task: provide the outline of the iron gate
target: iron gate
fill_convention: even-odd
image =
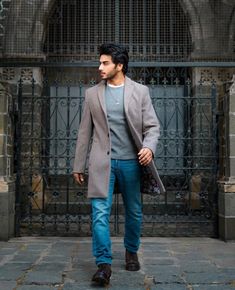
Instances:
[[[68,235],[85,236],[91,234],[91,218],[89,201],[86,197],[86,186],[80,187],[75,184],[71,175],[78,128],[81,116],[85,89],[96,83],[95,74],[92,68],[83,69],[78,67],[70,70],[70,78],[66,78],[68,70],[55,71],[48,69],[44,79],[42,88],[33,79],[29,82],[19,81],[15,142],[16,157],[15,164],[17,178],[16,221],[17,235],[39,234],[44,235]],[[153,104],[161,124],[161,134],[156,154],[155,161],[167,191],[165,195],[147,195],[143,193],[143,236],[215,236],[217,228],[216,221],[217,193],[216,179],[217,165],[216,84],[191,84],[190,69],[162,68],[135,68],[131,67],[129,75],[134,79],[148,85]],[[110,224],[112,235],[123,234],[124,218],[124,210],[120,193],[115,195]]]

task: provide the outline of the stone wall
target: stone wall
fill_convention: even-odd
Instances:
[[[192,38],[193,51],[191,55],[193,59],[213,59],[234,58],[234,35],[235,20],[234,9],[235,5],[234,1],[227,1],[223,0],[211,1],[199,0],[195,1],[191,0],[181,0],[185,12],[189,15],[190,23],[190,30]]]
[[[25,157],[21,163],[22,168],[28,168],[31,161],[27,157],[26,150],[28,153],[30,148],[22,148],[20,154],[18,151],[20,144],[16,142],[14,148],[14,130],[18,130],[17,135],[21,130],[21,133],[25,139],[32,137],[33,132],[29,130],[32,114],[38,115],[38,127],[41,121],[40,104],[41,103],[36,101],[41,94],[41,88],[42,78],[41,69],[35,68],[0,68],[0,205],[0,225],[1,229],[0,234],[0,240],[7,240],[15,235],[15,219],[20,212],[17,192],[17,188],[15,188],[16,178],[16,172],[18,168],[14,167],[14,158],[16,155]],[[22,120],[18,120],[20,106],[28,107],[28,113],[24,114]],[[36,144],[34,148],[32,148],[32,158],[34,158],[41,146]],[[25,98],[25,103],[19,104],[19,94]],[[21,129],[19,126],[19,122],[24,124]],[[25,87],[20,93],[20,86]],[[34,81],[34,85],[32,85],[32,78]],[[30,171],[31,177],[34,173]],[[34,111],[31,110],[34,105]],[[27,173],[28,179],[29,177],[29,173]],[[21,80],[21,85],[20,85],[19,80]],[[21,178],[18,173],[18,178]]]
[[[218,200],[219,210],[219,229],[220,237],[226,240],[235,240],[235,74],[231,86],[228,91],[226,96],[226,100],[224,108],[225,123],[224,124],[224,130],[223,132],[225,141],[224,160],[224,180],[221,180],[219,188],[219,196]]]
[[[0,206],[0,219],[1,223],[0,240],[6,240],[14,236],[15,209],[15,183],[13,175],[13,129],[12,118],[13,108],[12,97],[8,89],[6,84],[0,82]]]

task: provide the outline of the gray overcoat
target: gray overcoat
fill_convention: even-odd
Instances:
[[[107,118],[105,102],[105,81],[101,81],[99,84],[86,90],[83,112],[78,134],[76,148],[73,172],[81,173],[85,172],[87,156],[89,147],[90,147],[90,152],[88,164],[88,197],[92,198],[96,197],[101,198],[106,198],[108,193],[111,164],[111,147],[110,132]],[[125,76],[124,99],[124,110],[131,134],[139,152],[142,147],[149,147],[154,154],[155,152],[160,130],[159,122],[157,118],[149,95],[149,91],[147,87],[133,81],[129,78]],[[148,165],[159,185],[161,192],[165,191],[164,187],[160,179],[156,168],[153,161]]]

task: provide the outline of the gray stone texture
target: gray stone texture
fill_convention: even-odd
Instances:
[[[229,152],[230,156],[231,156],[235,157],[235,137],[233,133],[231,131],[229,138],[229,142],[230,140],[229,145]],[[232,118],[231,122],[234,122],[235,124],[235,115],[234,118]],[[235,172],[233,172],[234,173],[235,175]],[[233,129],[232,127],[231,129]],[[232,176],[234,176],[233,174]]]
[[[230,166],[230,173],[231,177],[233,177],[234,179],[235,173],[235,156],[229,158]],[[235,146],[235,142],[233,142],[234,144]]]
[[[219,212],[225,216],[234,216],[235,210],[235,196],[234,192],[219,192]]]
[[[123,290],[198,290],[227,290],[234,289],[235,275],[235,242],[226,243],[219,240],[207,238],[143,238],[140,249],[138,253],[141,266],[141,270],[137,272],[129,272],[125,270],[123,239],[113,237],[113,250],[112,277],[108,289]],[[63,238],[59,237],[47,238],[24,237],[12,239],[7,242],[0,242],[0,290],[47,290],[51,289],[62,290],[82,290],[101,289],[91,283],[91,277],[96,270],[96,266],[91,252],[92,248],[91,239],[83,238]]]
[[[15,228],[15,208],[14,210],[15,204],[15,183],[13,182],[8,182],[0,181],[0,205],[1,203],[0,212],[0,224],[1,228],[0,235],[0,240],[6,240],[14,236]]]
[[[0,109],[0,167],[0,225],[1,229],[0,234],[0,240],[6,240],[14,236],[14,217],[15,195],[15,186],[14,181],[12,177],[13,167],[13,152],[12,148],[13,144],[12,134],[11,119],[9,113],[8,113],[11,107],[12,102],[12,98],[5,83],[0,83],[0,103],[3,105]]]

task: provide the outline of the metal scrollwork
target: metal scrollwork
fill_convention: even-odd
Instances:
[[[130,68],[136,79],[148,85],[152,101],[160,123],[160,135],[155,156],[155,162],[167,191],[165,195],[154,196],[143,194],[143,234],[156,235],[167,233],[173,235],[188,233],[191,226],[203,235],[212,233],[216,218],[216,207],[214,203],[216,191],[216,138],[213,134],[216,130],[216,111],[214,106],[215,96],[210,94],[211,90],[206,90],[201,81],[194,90],[198,93],[192,94],[191,81],[182,69],[152,68],[145,69],[135,68]],[[20,222],[23,229],[31,233],[39,229],[45,234],[58,234],[69,233],[77,235],[91,234],[90,228],[91,220],[90,205],[86,198],[87,188],[87,177],[84,186],[80,187],[74,182],[72,174],[77,134],[81,117],[86,88],[92,86],[97,82],[93,77],[89,78],[78,69],[73,76],[79,75],[78,81],[72,78],[65,82],[62,78],[62,70],[56,82],[51,79],[45,79],[42,95],[34,95],[35,89],[35,83],[29,70],[23,73],[28,82],[20,82],[21,88],[18,100],[21,115],[19,117],[21,124],[17,133],[21,136],[17,138],[17,160],[20,169],[17,173],[17,187],[21,196],[20,200],[26,203],[25,210],[21,213]],[[123,206],[120,200],[116,197],[116,210],[111,217],[112,228],[118,228],[116,223],[124,224]],[[217,83],[213,82],[210,88],[214,88]],[[26,194],[26,200],[22,197]]]

